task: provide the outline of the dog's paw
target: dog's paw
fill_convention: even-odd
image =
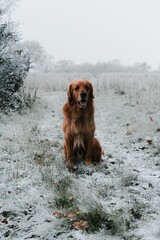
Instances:
[[[87,166],[91,165],[91,160],[89,159],[87,159],[85,163],[86,167]]]

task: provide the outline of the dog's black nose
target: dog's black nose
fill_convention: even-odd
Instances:
[[[86,92],[82,91],[80,94],[82,98],[85,98],[86,96]]]

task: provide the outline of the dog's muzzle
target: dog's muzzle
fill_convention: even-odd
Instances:
[[[87,103],[87,93],[83,91],[80,93],[80,95],[78,101],[78,103],[79,107],[84,108],[86,107]]]

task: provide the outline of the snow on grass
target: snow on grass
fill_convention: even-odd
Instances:
[[[160,161],[160,151],[159,144],[160,136],[159,87],[154,75],[151,85],[151,76],[138,76],[138,84],[135,80],[137,76],[130,76],[128,83],[127,78],[118,82],[118,75],[106,76],[113,79],[105,85],[105,74],[99,82],[94,79],[93,83],[95,88],[95,106],[96,134],[103,146],[105,152],[101,165],[85,167],[82,163],[74,173],[68,172],[65,163],[63,153],[62,114],[61,110],[66,98],[66,91],[45,91],[39,90],[37,102],[33,108],[20,115],[13,113],[7,116],[0,114],[0,239],[74,239],[99,239],[158,240],[160,236]],[[105,87],[105,91],[100,91],[98,84]],[[68,87],[63,81],[63,86],[62,90]]]

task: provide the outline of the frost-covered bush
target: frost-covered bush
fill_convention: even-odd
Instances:
[[[0,0],[0,55],[0,109],[3,110],[7,108],[10,108],[15,109],[17,104],[21,102],[21,106],[24,99],[17,94],[20,90],[21,86],[23,85],[23,81],[26,76],[27,72],[30,69],[27,69],[26,60],[27,60],[25,54],[24,54],[22,49],[16,49],[16,45],[18,41],[18,36],[14,29],[14,27],[13,23],[8,23],[4,16],[6,11],[7,5],[4,4],[4,1]],[[8,0],[6,4],[9,2]]]

